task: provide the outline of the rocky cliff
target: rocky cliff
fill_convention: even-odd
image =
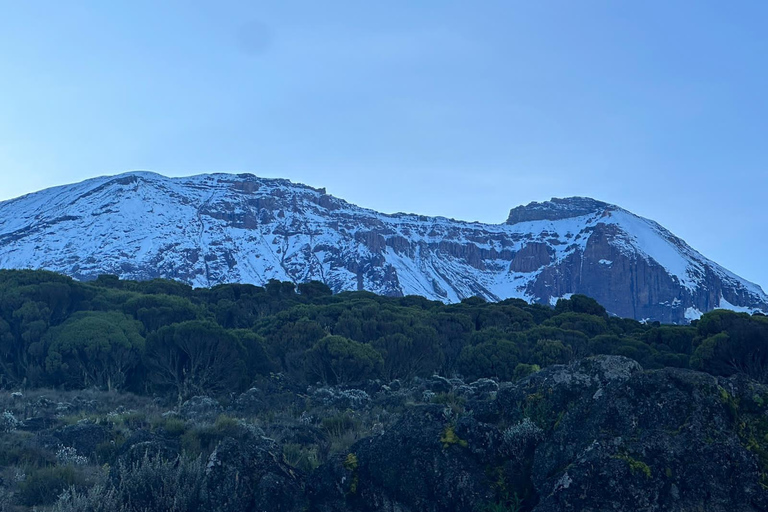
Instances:
[[[264,179],[249,175],[216,174],[172,179],[151,173],[135,172],[54,188],[0,203],[0,268],[42,268],[60,272],[85,280],[107,273],[129,279],[174,278],[200,287],[232,282],[262,284],[271,279],[299,282],[322,280],[335,291],[362,289],[391,296],[414,294],[450,302],[477,295],[491,301],[513,297],[547,304],[577,292],[597,298],[613,315],[681,324],[696,318],[702,313],[719,307],[747,311],[768,311],[768,297],[762,290],[711,261],[659,225],[616,206],[587,198],[555,199],[512,209],[506,223],[495,225],[408,214],[388,215],[355,206],[317,189],[283,180]]]

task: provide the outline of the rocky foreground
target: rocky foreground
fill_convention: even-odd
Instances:
[[[383,511],[692,511],[768,511],[768,387],[741,377],[718,378],[705,373],[678,369],[644,371],[635,361],[617,356],[601,356],[549,367],[513,384],[484,379],[468,384],[458,379],[418,379],[409,385],[370,383],[361,389],[298,388],[276,375],[225,404],[199,396],[175,408],[135,396],[84,392],[66,395],[47,392],[6,394],[4,407],[2,510],[21,510],[33,506],[69,510]],[[46,480],[39,474],[24,474],[23,459],[35,456],[52,459],[52,469],[70,477]]]

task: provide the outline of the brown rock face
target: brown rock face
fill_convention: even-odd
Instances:
[[[542,267],[548,266],[551,262],[552,256],[552,251],[549,245],[539,242],[532,242],[522,247],[514,256],[509,267],[511,272],[517,272],[526,273],[535,271]]]

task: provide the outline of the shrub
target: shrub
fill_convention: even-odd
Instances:
[[[177,417],[170,417],[164,418],[162,422],[158,425],[162,428],[170,435],[174,437],[180,436],[186,431],[187,427],[185,421]]]
[[[320,340],[307,352],[305,366],[309,379],[320,379],[323,383],[335,385],[361,381],[379,376],[381,372],[383,361],[381,355],[369,345],[353,341],[341,336],[327,336]]]
[[[4,411],[0,417],[0,432],[4,432],[6,433],[15,431],[21,424],[10,411]]]
[[[462,439],[456,434],[455,429],[452,425],[447,425],[444,430],[442,435],[439,441],[443,444],[443,448],[446,449],[453,445],[457,445],[464,448],[468,447],[467,441]]]
[[[200,458],[188,459],[182,457],[172,460],[168,460],[146,454],[143,459],[130,465],[120,464],[115,468],[108,484],[95,486],[84,493],[73,486],[66,493],[62,494],[54,507],[52,512],[147,512],[152,511],[175,512],[189,512],[200,510],[201,490],[206,467]]]
[[[521,422],[509,427],[502,432],[502,449],[505,454],[516,460],[521,460],[535,444],[542,440],[544,436],[544,431],[532,421],[528,418],[524,418]]]
[[[338,437],[356,428],[357,423],[348,413],[343,413],[338,415],[328,417],[321,419],[321,427],[330,437]]]
[[[217,393],[238,388],[246,371],[244,360],[245,350],[236,337],[219,326],[209,322],[191,321],[163,327],[147,339],[147,360],[154,382],[162,389],[174,389],[180,398]]]
[[[556,364],[563,364],[569,362],[573,357],[573,351],[571,347],[560,341],[554,340],[539,340],[534,347],[531,354],[531,358],[534,363],[540,367]]]
[[[123,387],[133,369],[139,361],[144,348],[144,339],[141,335],[142,324],[122,313],[94,311],[96,312],[80,312],[73,315],[62,325],[51,329],[46,336],[46,341],[49,345],[47,356],[45,361],[46,371],[54,377],[57,383],[70,387],[84,387],[93,386],[109,389],[119,389]]]
[[[59,496],[58,500],[52,508],[52,512],[128,512],[127,505],[119,501],[115,488],[106,488],[101,485],[97,485],[83,492],[79,492],[76,488],[71,487]]]
[[[199,501],[205,466],[201,458],[189,459],[180,456],[174,460],[167,460],[145,454],[142,460],[129,466],[122,464],[117,466],[113,480],[118,483],[115,487],[119,501],[130,505],[130,510],[140,511],[161,510],[170,512],[195,510]]]
[[[305,446],[295,443],[288,443],[283,446],[283,459],[287,464],[304,472],[309,473],[318,467],[320,464],[317,446]]]
[[[72,486],[78,487],[84,485],[84,478],[70,466],[65,466],[61,467],[49,467],[36,469],[29,472],[24,481],[19,484],[19,502],[25,506],[48,505],[53,504],[61,493]]]
[[[58,464],[66,466],[67,465],[72,465],[76,466],[81,465],[86,465],[88,462],[88,458],[77,454],[77,450],[73,447],[68,447],[60,446],[56,453],[56,457]]]
[[[458,360],[458,369],[467,378],[473,380],[485,377],[496,377],[501,380],[511,380],[514,376],[514,371],[519,362],[520,350],[516,342],[502,339],[494,339],[494,340],[481,343],[475,346],[469,345],[463,349]]]

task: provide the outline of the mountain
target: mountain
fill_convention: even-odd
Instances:
[[[491,301],[514,297],[553,305],[558,298],[580,293],[594,297],[612,313],[624,317],[682,323],[698,318],[702,313],[717,308],[768,312],[768,297],[762,289],[710,261],[660,225],[614,205],[578,196],[515,207],[504,224],[487,224],[408,214],[384,214],[350,204],[315,188],[280,179],[264,179],[248,174],[215,174],[171,179],[153,173],[133,172],[45,190],[0,203],[0,268],[43,268],[85,280],[112,273],[127,279],[173,278],[200,287],[232,282],[262,284],[271,279],[299,282],[321,280],[335,290],[366,290],[392,296],[414,294],[451,303],[475,295]]]

